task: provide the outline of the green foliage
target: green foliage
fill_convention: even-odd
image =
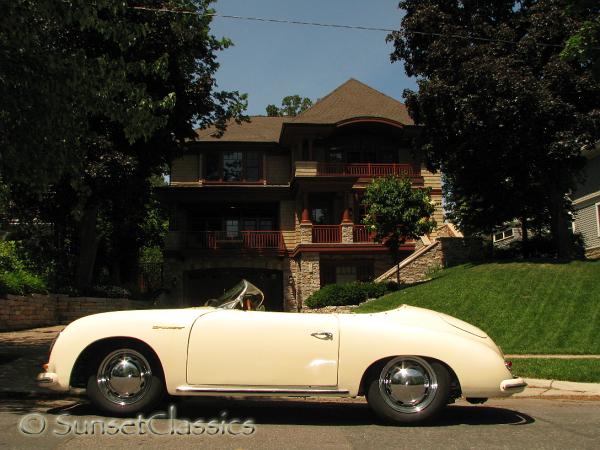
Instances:
[[[266,107],[266,111],[268,116],[296,116],[312,106],[313,102],[308,98],[303,98],[298,95],[293,95],[284,97],[281,104],[281,108],[279,108],[275,105],[271,104]]]
[[[566,381],[596,383],[600,383],[600,373],[598,370],[598,359],[559,359],[537,358],[513,358],[513,373],[521,377]]]
[[[10,294],[19,295],[24,295],[32,293],[44,293],[47,291],[45,283],[41,278],[28,271],[25,264],[18,254],[17,242],[12,241],[0,241],[0,295]]]
[[[369,313],[393,309],[405,304],[426,308],[445,313],[471,323],[487,332],[506,353],[552,354],[557,353],[600,354],[600,335],[597,330],[600,319],[600,285],[598,279],[600,272],[600,261],[574,261],[569,263],[524,262],[516,263],[506,262],[459,266],[446,269],[436,274],[433,280],[401,290],[360,306],[356,312]]]
[[[70,0],[59,2],[48,0],[15,0],[0,4],[0,85],[1,159],[0,207],[10,205],[10,211],[0,211],[1,219],[18,218],[23,237],[33,241],[46,266],[57,268],[51,279],[56,287],[76,284],[85,289],[108,271],[113,284],[131,283],[134,278],[141,245],[161,245],[166,219],[152,193],[152,188],[174,158],[183,154],[188,140],[194,136],[194,128],[214,125],[221,131],[229,119],[242,120],[248,97],[238,92],[218,91],[214,77],[218,65],[216,54],[232,44],[228,39],[218,39],[210,34],[211,0],[148,0],[134,3],[139,6],[188,10],[198,14],[169,14],[130,8],[131,2]],[[50,233],[40,223],[49,224]]]
[[[591,70],[596,80],[600,81],[600,4],[595,0],[572,0],[568,9],[569,13],[576,16],[590,17],[582,23],[576,33],[569,37],[561,53],[561,57],[570,61],[577,61],[585,68]]]
[[[335,284],[327,285],[311,295],[305,302],[309,308],[320,308],[326,306],[356,305],[369,299],[381,297],[387,293],[397,289],[397,285],[393,283],[357,282],[353,282],[345,284]]]
[[[365,192],[363,203],[366,209],[366,215],[362,222],[376,233],[375,238],[377,242],[382,242],[397,254],[400,245],[409,239],[415,239],[432,231],[435,227],[436,223],[431,217],[434,211],[434,206],[431,200],[431,189],[413,189],[409,178],[388,177],[374,179]]]
[[[536,229],[551,229],[556,247],[564,257],[569,203],[565,194],[575,188],[584,160],[581,155],[582,149],[591,148],[600,138],[600,86],[587,68],[576,62],[567,62],[560,57],[560,45],[587,20],[596,18],[588,13],[569,14],[566,0],[511,1],[483,0],[477,2],[433,0],[403,0],[399,6],[405,13],[401,20],[401,30],[387,37],[394,43],[393,61],[403,61],[408,74],[418,78],[419,92],[405,91],[406,104],[415,123],[425,126],[415,145],[423,152],[430,168],[443,172],[446,204],[450,219],[468,233],[485,232],[517,218]],[[451,36],[478,37],[472,39]]]

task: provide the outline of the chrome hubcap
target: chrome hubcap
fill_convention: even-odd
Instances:
[[[417,413],[423,410],[433,401],[438,388],[437,379],[434,371],[428,362],[420,357],[395,357],[382,370],[379,380],[379,389],[385,401],[392,409],[404,413]]]
[[[121,349],[111,353],[105,357],[98,369],[97,376],[97,381],[100,391],[106,399],[113,403],[121,405],[133,404],[141,399],[146,393],[149,387],[152,374],[149,364],[145,357],[138,352],[132,349]]]

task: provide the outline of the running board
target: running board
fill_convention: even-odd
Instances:
[[[342,396],[350,394],[348,390],[328,389],[283,388],[245,388],[199,387],[183,385],[176,388],[177,393],[189,395],[204,395],[208,396],[229,395],[264,395],[287,396]]]

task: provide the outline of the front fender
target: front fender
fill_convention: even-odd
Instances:
[[[192,324],[200,316],[213,310],[212,308],[192,309],[122,311],[97,314],[81,318],[71,323],[62,331],[54,345],[48,364],[47,373],[52,374],[53,382],[48,388],[59,391],[69,391],[72,371],[79,355],[87,348],[98,341],[110,338],[132,338],[143,342],[153,349],[160,361],[164,372],[167,389],[171,392],[171,387],[185,383],[188,338]]]

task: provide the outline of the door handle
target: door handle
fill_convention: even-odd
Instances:
[[[322,340],[333,340],[333,334],[329,332],[313,332],[315,333],[311,333],[311,336]]]

